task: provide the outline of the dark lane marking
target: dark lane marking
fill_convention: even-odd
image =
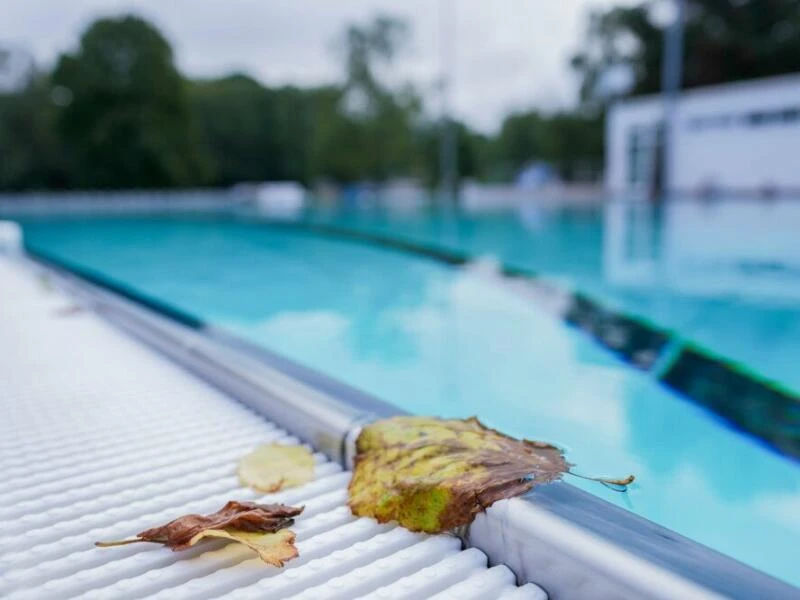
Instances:
[[[784,391],[777,389],[730,368],[724,362],[705,355],[697,349],[686,348],[661,378],[663,383],[689,397],[694,401],[724,418],[738,428],[759,438],[780,452],[800,459],[800,401]]]

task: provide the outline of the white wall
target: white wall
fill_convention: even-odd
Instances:
[[[768,185],[784,189],[800,190],[800,119],[754,125],[748,120],[750,114],[791,109],[800,110],[800,76],[793,75],[710,87],[685,92],[678,103],[674,136],[674,189],[694,192],[710,184],[726,190],[747,192],[761,189]],[[664,111],[659,97],[651,96],[619,103],[609,113],[606,142],[607,154],[606,185],[610,191],[626,190],[626,175],[628,164],[627,147],[630,128],[637,125],[656,125]],[[719,118],[728,119],[724,124],[709,122]]]

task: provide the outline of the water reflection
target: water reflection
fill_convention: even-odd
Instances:
[[[610,283],[624,287],[641,288],[656,287],[683,295],[702,298],[733,298],[777,305],[795,306],[800,297],[800,204],[792,200],[761,202],[732,201],[707,202],[679,201],[660,206],[642,202],[614,202],[606,205],[604,213],[604,275]]]
[[[734,200],[709,203],[675,202],[659,208],[643,203],[610,203],[604,211],[603,281],[587,285],[602,299],[653,322],[696,344],[788,389],[800,394],[800,372],[794,366],[800,351],[800,203],[790,200],[761,203]]]
[[[677,201],[658,210],[645,203],[610,203],[601,209],[524,208],[515,213],[441,215],[417,213],[399,216],[380,212],[334,212],[306,215],[309,220],[445,248],[475,257],[492,256],[507,265],[532,272],[563,287],[584,292],[601,303],[650,322],[733,362],[800,394],[800,371],[794,367],[800,352],[800,234],[800,202],[793,200],[747,201],[740,198],[709,202]]]

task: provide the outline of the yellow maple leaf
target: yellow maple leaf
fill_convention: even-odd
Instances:
[[[275,444],[265,444],[258,447],[241,459],[238,466],[238,475],[241,483],[258,491],[266,493],[271,493],[283,489],[302,485],[312,480],[314,476],[314,461],[313,456],[309,450],[302,446],[290,446]]]

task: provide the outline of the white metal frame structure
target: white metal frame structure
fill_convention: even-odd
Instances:
[[[666,103],[660,95],[641,96],[621,101],[611,107],[606,124],[606,189],[612,193],[636,193],[649,191],[653,184],[660,136],[659,129],[666,120],[670,126],[668,142],[664,148],[669,171],[667,184],[675,195],[719,193],[724,194],[797,194],[800,190],[800,175],[795,158],[800,152],[800,75],[788,75],[685,90]]]

